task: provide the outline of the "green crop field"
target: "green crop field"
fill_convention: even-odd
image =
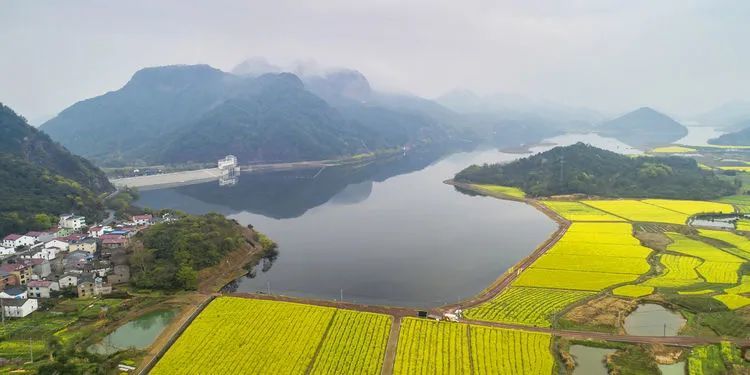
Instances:
[[[629,220],[629,221],[646,222],[653,222],[679,224],[685,224],[689,216],[685,214],[654,205],[642,202],[638,200],[591,200],[582,202],[598,209]]]
[[[522,324],[526,325],[547,327],[551,326],[551,317],[555,314],[571,304],[595,295],[595,293],[583,291],[539,288],[517,287],[509,287],[491,300],[471,309],[466,310],[464,314],[467,318],[486,321]]]
[[[422,374],[426,375],[441,374],[551,374],[554,367],[554,359],[550,350],[551,336],[546,334],[477,326],[471,326],[464,324],[441,322],[411,318],[405,318],[402,323],[393,374]]]
[[[579,202],[575,201],[540,201],[540,202],[566,219],[572,221],[594,221],[617,222],[626,221],[623,219],[615,216]]]
[[[718,200],[725,203],[732,204],[737,208],[739,212],[744,213],[750,213],[750,195],[738,195],[734,196],[725,197]]]
[[[699,259],[694,257],[668,254],[662,254],[659,258],[660,263],[664,266],[663,271],[657,276],[645,281],[642,285],[657,287],[667,287],[671,288],[688,286],[703,282],[705,281],[698,274],[696,270],[703,262]]]
[[[390,320],[388,316],[356,313],[323,307],[293,303],[226,297],[220,297],[210,303],[190,325],[152,370],[151,374],[251,373],[305,374],[315,358],[316,349],[320,346],[318,358],[322,361],[314,371],[318,373],[346,373],[379,374],[381,369]],[[340,353],[346,353],[347,357],[335,358]]]

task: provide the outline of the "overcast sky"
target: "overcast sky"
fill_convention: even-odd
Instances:
[[[31,120],[52,116],[74,102],[120,88],[138,68],[158,65],[206,63],[226,71],[248,57],[263,56],[273,63],[289,66],[296,61],[314,62],[323,67],[349,67],[363,72],[375,87],[433,97],[458,87],[482,93],[512,93],[615,113],[646,105],[679,115],[697,113],[733,99],[750,99],[750,1],[687,1],[683,0],[635,1],[542,1],[330,0],[298,1],[274,0],[242,1],[158,1],[0,0],[0,100]]]

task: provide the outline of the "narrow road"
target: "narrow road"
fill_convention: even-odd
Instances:
[[[394,317],[393,323],[392,323],[387,344],[384,358],[384,362],[381,374],[384,375],[392,375],[395,365],[395,361],[397,350],[397,346],[399,337],[402,318],[400,317]]]

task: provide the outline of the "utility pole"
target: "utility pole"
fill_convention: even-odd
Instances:
[[[267,294],[269,294],[270,296],[271,292],[270,281],[267,281]]]
[[[29,337],[29,341],[30,357],[30,362],[32,363],[34,362],[33,357],[33,352],[32,339],[33,338]]]
[[[343,289],[340,289],[340,301],[344,302],[343,301]]]
[[[667,325],[668,324],[664,323],[663,336],[666,337],[666,329]]]

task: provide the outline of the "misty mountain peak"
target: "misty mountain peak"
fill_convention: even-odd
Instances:
[[[321,76],[314,76],[304,77],[309,89],[326,100],[330,100],[336,102],[343,99],[363,102],[369,100],[372,94],[372,90],[368,80],[362,73],[356,70],[346,69],[342,69],[327,73]]]
[[[231,71],[232,74],[246,76],[259,76],[268,73],[278,73],[282,71],[280,67],[272,64],[266,59],[262,57],[254,57],[243,61],[234,67]]]
[[[157,86],[178,87],[191,84],[198,82],[207,82],[224,78],[227,74],[217,69],[205,64],[197,65],[174,65],[144,68],[136,72],[126,86]]]

